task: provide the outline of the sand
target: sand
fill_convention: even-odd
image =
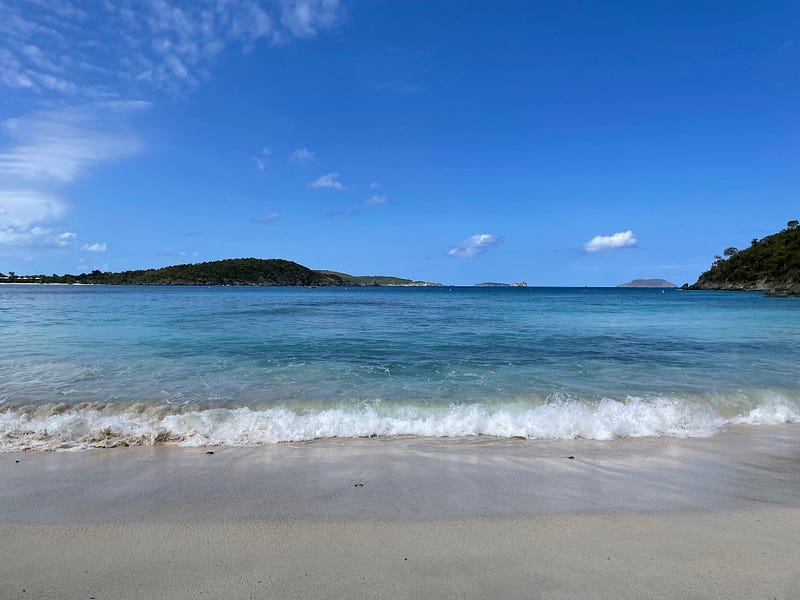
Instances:
[[[346,440],[252,448],[132,448],[73,453],[12,453],[0,455],[0,598],[677,598],[797,598],[800,587],[800,426],[735,427],[712,438],[550,442],[483,438],[463,440]]]

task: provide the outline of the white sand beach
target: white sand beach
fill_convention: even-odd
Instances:
[[[492,438],[456,439],[337,440],[247,448],[131,448],[72,453],[7,453],[0,456],[0,598],[548,598],[796,598],[800,583],[800,428],[790,426],[738,427],[704,439],[648,438],[607,442],[499,440]]]

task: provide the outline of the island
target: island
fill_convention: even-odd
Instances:
[[[693,285],[684,284],[683,288],[691,290],[750,290],[763,291],[772,296],[800,296],[800,222],[792,219],[782,231],[760,239],[754,238],[748,248],[740,250],[734,247],[727,247],[721,256],[716,256],[711,268],[701,275]]]
[[[474,287],[527,287],[527,282],[521,281],[522,282],[517,282],[509,284],[508,283],[488,282],[479,283],[474,285]]]
[[[677,288],[677,285],[664,279],[634,279],[632,281],[618,285],[619,288]]]
[[[96,270],[78,275],[31,275],[17,276],[13,271],[0,279],[0,283],[50,283],[73,284],[139,285],[266,286],[413,286],[417,287],[440,286],[442,284],[387,276],[356,276],[334,271],[314,270],[292,261],[279,259],[238,258],[198,263],[182,264],[155,269],[137,270],[118,272],[104,272]]]

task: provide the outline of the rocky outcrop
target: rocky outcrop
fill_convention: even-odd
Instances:
[[[800,228],[795,221],[790,221],[785,230],[759,240],[753,239],[749,248],[741,250],[731,247],[724,251],[724,257],[718,255],[710,269],[702,274],[694,284],[683,286],[687,290],[707,290],[764,291],[772,295],[800,295]]]

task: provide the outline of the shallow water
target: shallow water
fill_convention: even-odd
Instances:
[[[800,421],[800,298],[772,299],[757,293],[697,292],[601,288],[296,288],[47,286],[0,286],[0,449],[61,448],[150,443],[251,445],[313,438],[404,435],[457,436],[484,434],[504,437],[605,439],[656,435],[707,436],[731,423],[771,424]]]

